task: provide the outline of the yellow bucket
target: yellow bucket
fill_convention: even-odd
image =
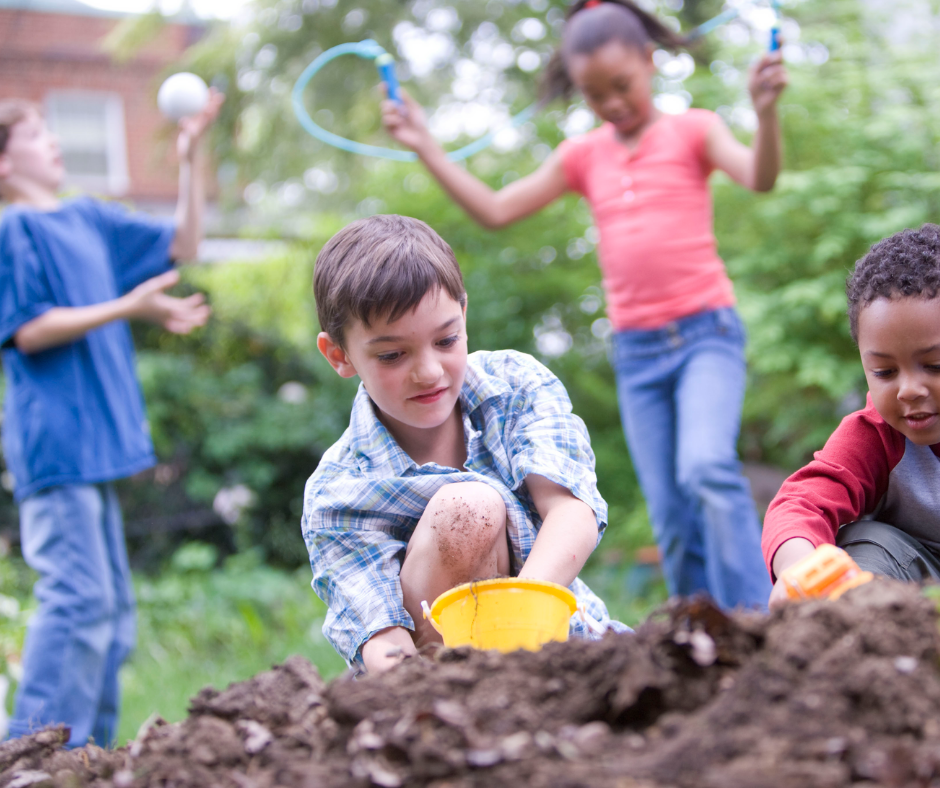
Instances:
[[[493,649],[506,653],[520,649],[537,650],[548,641],[567,641],[570,617],[577,611],[576,599],[567,587],[546,581],[512,578],[502,578],[464,584],[447,591],[436,599],[430,609],[424,602],[425,616],[442,636],[446,647],[469,646],[480,649]]]

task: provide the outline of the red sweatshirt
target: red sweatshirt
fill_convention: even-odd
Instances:
[[[845,417],[821,451],[815,453],[814,460],[788,478],[768,508],[763,527],[762,550],[772,578],[772,560],[778,548],[788,539],[801,536],[814,544],[834,543],[838,528],[867,516],[898,527],[929,546],[940,550],[940,444],[919,447],[885,422],[873,405],[869,395],[866,407]]]

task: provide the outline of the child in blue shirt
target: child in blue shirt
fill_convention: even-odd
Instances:
[[[10,203],[0,218],[0,345],[6,382],[2,439],[4,454],[19,505],[23,555],[40,576],[34,590],[40,606],[30,621],[10,735],[15,737],[56,722],[71,726],[71,746],[83,745],[91,736],[102,747],[114,742],[119,706],[118,670],[135,642],[135,610],[120,510],[111,482],[150,467],[155,461],[134,364],[134,350],[127,320],[144,320],[181,334],[206,323],[210,311],[200,294],[181,299],[164,293],[180,279],[171,262],[194,257],[201,234],[204,187],[199,150],[201,136],[218,112],[223,97],[213,94],[204,112],[182,121],[177,147],[180,159],[180,197],[175,220],[158,220],[85,197],[62,202],[57,197],[64,175],[57,139],[48,130],[37,107],[21,100],[0,101],[0,198]]]
[[[422,617],[420,604],[462,583],[502,574],[551,581],[570,587],[584,609],[605,626],[621,631],[627,628],[610,620],[605,606],[577,576],[606,526],[607,506],[598,491],[589,436],[559,380],[533,357],[513,351],[467,353],[466,296],[460,270],[451,248],[423,222],[402,216],[376,216],[349,224],[326,244],[315,262],[314,289],[321,329],[317,346],[339,375],[362,379],[346,432],[325,454],[306,486],[302,526],[313,572],[313,588],[329,607],[323,633],[349,664],[378,672],[441,637]],[[570,622],[573,636],[592,636],[577,614]]]

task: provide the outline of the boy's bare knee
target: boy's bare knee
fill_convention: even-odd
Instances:
[[[432,537],[437,546],[442,562],[451,565],[475,562],[479,557],[490,553],[496,540],[505,533],[506,507],[499,493],[487,484],[476,482],[464,482],[446,485],[433,496],[425,512]]]
[[[481,482],[459,482],[444,486],[432,497],[426,511],[433,511],[440,514],[447,513],[470,516],[479,516],[489,519],[497,518],[505,521],[505,504],[500,495],[493,487]]]

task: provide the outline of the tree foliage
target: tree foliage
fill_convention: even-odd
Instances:
[[[326,147],[302,133],[289,108],[289,87],[311,59],[335,43],[372,37],[398,56],[403,84],[429,108],[433,126],[455,146],[530,103],[535,96],[538,71],[528,73],[534,51],[543,65],[557,40],[564,3],[541,0],[432,0],[342,3],[285,1],[260,5],[251,29],[222,29],[194,51],[191,65],[212,78],[224,73],[230,95],[217,143],[232,216],[249,214],[267,233],[298,238],[310,257],[334,229],[356,216],[379,212],[400,212],[426,220],[454,246],[468,284],[471,349],[512,347],[539,355],[561,376],[593,436],[601,489],[613,505],[613,540],[648,541],[642,504],[621,433],[611,372],[605,356],[607,331],[590,215],[582,201],[570,196],[532,218],[496,233],[473,226],[418,166],[359,158]],[[902,13],[879,17],[871,5],[852,0],[787,4],[784,28],[792,83],[781,103],[787,167],[770,195],[753,195],[718,175],[714,180],[716,230],[750,333],[751,377],[741,444],[747,458],[794,467],[821,445],[842,414],[860,403],[864,383],[844,315],[844,276],[871,243],[889,233],[936,218],[937,96],[931,27],[901,26]],[[745,76],[767,33],[739,21],[712,34],[691,50],[695,60],[663,58],[656,88],[664,95],[718,111],[745,140],[751,128]],[[379,125],[377,78],[371,64],[348,56],[323,69],[307,93],[308,107],[317,121],[339,134],[378,144],[390,144]],[[553,146],[584,123],[584,106],[576,101],[571,107],[556,105],[466,166],[495,188],[533,170]],[[312,390],[335,392],[336,409],[316,408],[322,436],[336,437],[346,415],[348,388],[338,385],[307,339],[293,345]],[[719,3],[659,3],[658,10],[686,31],[721,10]],[[220,468],[247,480],[252,450],[247,444],[241,462],[234,451]],[[271,285],[278,274],[259,275],[259,306],[276,291],[279,306],[287,295]],[[269,393],[279,378],[266,377]],[[307,286],[296,295],[310,301]]]
[[[557,42],[564,6],[559,0],[257,0],[250,24],[216,27],[181,64],[227,90],[228,98],[213,138],[226,221],[231,232],[290,241],[289,254],[262,264],[231,264],[188,272],[187,286],[208,291],[217,314],[211,327],[187,339],[138,330],[142,373],[160,461],[177,468],[186,499],[208,508],[220,491],[245,485],[255,497],[236,520],[240,544],[262,544],[273,558],[289,565],[304,558],[297,530],[304,482],[322,452],[344,429],[354,386],[338,379],[315,351],[316,325],[309,282],[315,253],[329,236],[352,218],[378,212],[399,212],[426,220],[454,247],[468,283],[470,349],[511,347],[538,355],[560,375],[593,436],[601,490],[613,506],[607,541],[629,545],[651,540],[620,427],[613,378],[606,357],[607,324],[589,210],[573,195],[509,229],[489,233],[472,224],[418,166],[355,157],[325,146],[302,132],[291,111],[289,91],[305,65],[335,44],[371,37],[398,56],[401,82],[429,108],[433,128],[453,147],[467,141],[533,101],[539,69]],[[842,414],[861,403],[864,382],[845,319],[844,279],[869,244],[896,230],[937,219],[938,85],[933,11],[906,0],[879,15],[876,5],[855,0],[806,0],[783,5],[791,84],[780,104],[787,162],[773,193],[753,195],[718,175],[713,178],[717,237],[750,332],[750,378],[741,445],[746,458],[794,467],[822,444]],[[694,58],[658,55],[663,106],[688,104],[717,110],[746,141],[753,118],[745,88],[747,67],[766,42],[766,18],[756,6],[691,49]],[[307,108],[322,127],[358,140],[392,145],[380,128],[378,79],[373,64],[348,56],[325,67],[306,93]],[[495,188],[533,170],[566,134],[591,125],[578,100],[570,106],[554,105],[466,165]],[[718,0],[657,0],[657,10],[685,31],[722,10]]]

